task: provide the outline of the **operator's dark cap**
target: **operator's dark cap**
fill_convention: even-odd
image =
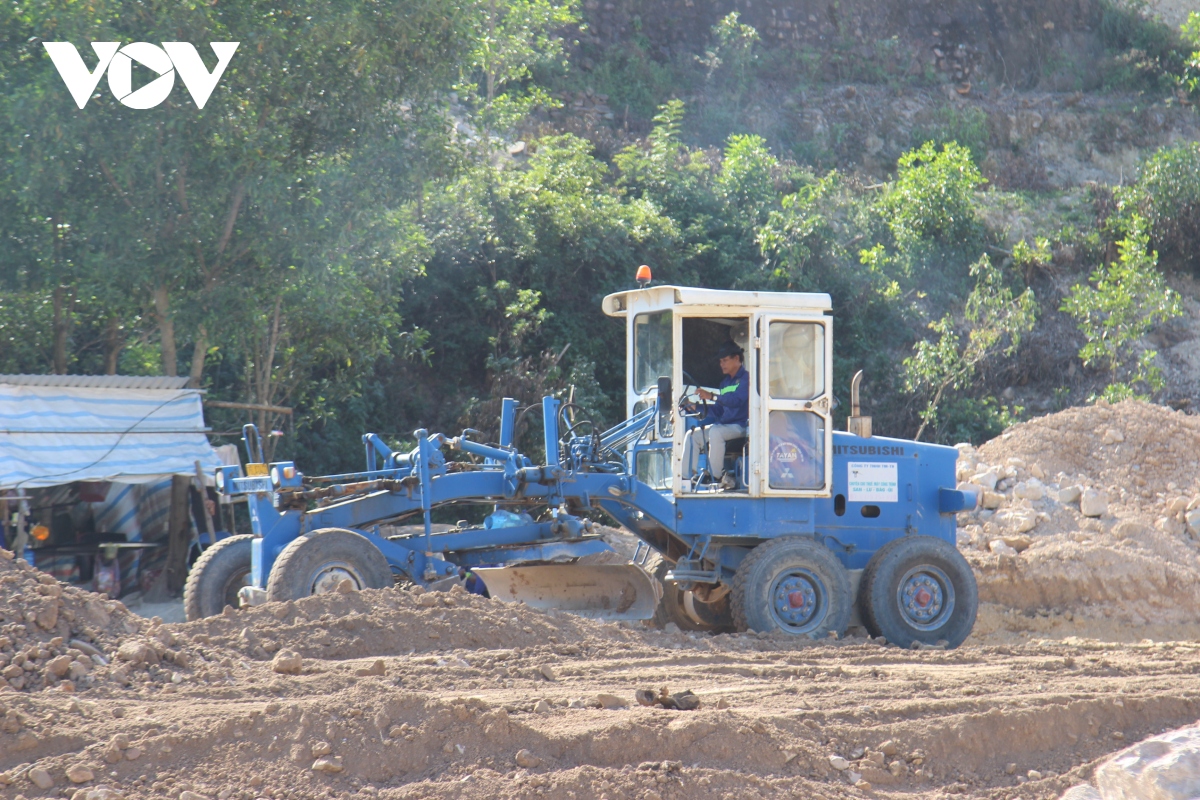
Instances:
[[[732,341],[727,341],[721,345],[717,352],[717,359],[734,356],[742,357],[744,353],[742,348]]]

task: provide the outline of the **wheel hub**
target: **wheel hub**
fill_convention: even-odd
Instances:
[[[781,628],[790,633],[806,633],[818,627],[825,618],[827,607],[827,592],[821,580],[808,569],[788,570],[776,578],[771,589],[771,607],[772,615]]]
[[[953,585],[944,571],[934,565],[922,565],[911,570],[901,579],[897,593],[897,602],[902,615],[907,623],[918,630],[931,631],[942,627],[950,617],[954,609],[955,597]]]
[[[355,590],[362,590],[363,582],[356,572],[346,565],[329,565],[319,570],[314,576],[311,585],[313,595],[322,595],[336,592],[338,585],[344,580],[350,580]]]

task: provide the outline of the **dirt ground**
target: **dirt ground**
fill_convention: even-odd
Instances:
[[[984,601],[973,637],[957,650],[902,650],[859,635],[838,641],[798,642],[786,636],[687,634],[544,613],[468,595],[391,589],[310,598],[178,625],[135,616],[117,602],[59,585],[0,550],[0,796],[93,798],[445,798],[516,797],[664,799],[746,797],[863,798],[1058,798],[1116,751],[1144,737],[1200,719],[1200,628],[1192,621],[1200,569],[1194,537],[1171,509],[1196,495],[1196,418],[1141,404],[1071,410],[1020,426],[960,460],[960,474],[973,479],[980,467],[1015,470],[993,488],[1004,504],[960,520],[960,545],[977,571]],[[1113,496],[1104,515],[1084,518],[1077,506],[1051,499],[1067,484],[1102,488]],[[698,694],[700,708],[684,711],[638,705],[635,690]],[[1045,497],[1031,501],[1029,470],[1037,465]],[[1014,532],[1027,511],[1038,519],[1032,529]],[[1007,538],[1020,547],[1009,554],[990,543]]]

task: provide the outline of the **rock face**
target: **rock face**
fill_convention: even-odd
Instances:
[[[1200,725],[1168,732],[1146,739],[1118,753],[1100,767],[1094,778],[1102,800],[1190,800],[1200,795]]]

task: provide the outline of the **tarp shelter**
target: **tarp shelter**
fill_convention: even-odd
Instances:
[[[192,475],[197,459],[207,475],[222,462],[207,440],[200,391],[186,388],[187,378],[169,377],[0,375],[0,489],[32,489],[79,481],[109,481],[129,484],[155,482],[175,474]]]
[[[118,592],[151,582],[170,558],[174,583],[184,575],[188,533],[192,532],[188,512],[190,487],[198,463],[206,478],[223,462],[207,439],[200,391],[186,388],[187,378],[172,377],[0,375],[0,509],[14,516],[0,521],[0,537],[9,548],[30,545],[38,566],[63,580],[91,580],[92,554],[108,541],[108,557],[97,560],[97,576],[103,564],[119,562],[119,579],[101,589],[98,576],[95,589]],[[179,541],[171,548],[166,547],[168,530],[178,530]],[[42,525],[37,543],[27,538],[35,523]],[[142,558],[140,547],[153,548]]]

